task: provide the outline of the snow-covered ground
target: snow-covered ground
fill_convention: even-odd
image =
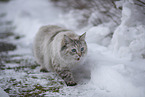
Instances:
[[[3,21],[11,21],[14,28],[13,30],[16,34],[25,36],[18,41],[13,41],[18,45],[18,49],[12,53],[17,53],[28,56],[32,58],[32,49],[33,39],[40,26],[51,24],[62,26],[76,31],[76,33],[80,34],[84,32],[87,32],[86,40],[88,45],[88,55],[86,61],[84,65],[84,69],[88,68],[91,73],[82,71],[87,77],[81,77],[81,71],[79,76],[77,78],[79,82],[78,86],[70,87],[64,86],[60,88],[59,92],[55,93],[47,91],[45,93],[48,97],[52,96],[77,97],[145,97],[145,37],[145,15],[144,11],[145,9],[138,6],[134,4],[131,0],[119,2],[117,6],[123,6],[122,14],[121,23],[115,30],[112,38],[107,37],[112,31],[111,27],[110,29],[111,22],[103,24],[97,26],[93,26],[89,25],[84,28],[80,29],[76,27],[77,23],[77,18],[81,18],[79,15],[74,18],[73,14],[64,12],[60,9],[54,6],[50,1],[46,0],[13,0],[7,3],[0,3],[0,13],[6,12],[6,15]],[[33,75],[37,75],[40,79],[34,81],[38,83],[44,85],[48,81],[40,78],[44,73],[39,73],[39,68],[36,68]],[[18,74],[14,77],[19,80],[22,76]],[[27,78],[28,82],[33,83],[31,78]],[[10,69],[9,71],[5,73],[11,73]]]
[[[0,91],[1,97],[9,97],[9,95],[5,92],[4,92],[2,88],[0,88]]]

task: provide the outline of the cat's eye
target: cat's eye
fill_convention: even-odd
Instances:
[[[83,48],[82,46],[81,51],[84,51],[84,47]]]
[[[72,49],[72,52],[76,52],[76,49]]]

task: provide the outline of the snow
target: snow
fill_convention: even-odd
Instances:
[[[109,28],[110,27],[106,27],[102,25],[98,25],[100,26],[95,26],[90,28],[90,29],[86,32],[90,34],[87,34],[87,42],[91,43],[95,43],[106,46],[109,45],[109,44],[111,40],[111,38],[107,37],[111,32]],[[108,38],[105,38],[106,37]]]
[[[136,5],[131,1],[126,1],[119,3],[115,3],[119,6],[123,6],[121,24],[116,28],[112,37],[109,36],[112,32],[114,28],[113,23],[103,24],[96,26],[89,25],[86,27],[81,29],[77,28],[78,24],[76,19],[83,18],[79,13],[72,11],[68,13],[64,13],[61,9],[55,7],[47,0],[13,0],[8,3],[5,9],[8,14],[6,17],[6,20],[12,20],[15,27],[14,32],[23,36],[24,36],[18,43],[19,49],[15,52],[19,53],[23,53],[30,54],[32,50],[33,39],[40,26],[50,24],[54,24],[62,26],[78,31],[78,35],[83,32],[87,32],[87,36],[86,38],[88,46],[88,54],[85,66],[91,68],[91,79],[87,83],[83,83],[76,85],[78,86],[70,87],[64,86],[60,91],[60,93],[54,93],[46,92],[46,96],[55,96],[68,97],[66,96],[73,97],[131,97],[145,97],[145,82],[144,84],[145,76],[145,58],[144,60],[145,52],[145,18],[144,20],[145,14],[143,14],[144,10]],[[36,81],[43,84],[43,80]],[[92,15],[94,18],[93,14]]]
[[[114,70],[113,66],[112,68],[104,66],[105,67],[101,66],[103,67],[97,69],[97,72],[96,70],[92,73],[96,74],[96,76],[92,76],[92,80],[94,83],[92,84],[96,84],[97,87],[103,91],[105,92],[102,94],[106,94],[103,96],[106,97],[107,94],[107,97],[142,97],[144,96],[144,92],[141,88],[137,88],[133,85],[127,80],[123,78],[125,77],[120,74],[115,70]]]
[[[142,8],[138,8],[138,7],[131,3],[127,3],[126,1],[123,6],[122,17],[122,21],[118,28],[115,31],[113,36],[111,45],[111,49],[113,49],[113,52],[118,53],[119,56],[124,58],[125,57],[131,60],[133,58],[139,58],[143,57],[143,54],[145,54],[145,29],[145,18],[144,20],[145,15],[142,13],[144,12]]]
[[[7,6],[6,5],[6,10],[8,14],[7,14],[6,18],[12,20],[13,20],[13,24],[16,28],[15,31],[16,33],[21,35],[25,35],[25,39],[24,37],[20,42],[20,43],[24,43],[23,45],[28,46],[32,45],[33,38],[38,30],[42,25],[52,24],[56,24],[55,21],[56,23],[58,18],[59,20],[59,15],[57,14],[61,13],[61,10],[57,9],[53,7],[53,9],[51,7],[52,5],[46,0],[41,1],[39,0],[29,0],[31,1],[20,0],[18,1],[16,0],[9,2]],[[51,10],[55,10],[55,12],[51,12],[53,11]],[[16,5],[15,7],[11,5]],[[36,2],[35,3],[35,4],[32,3]],[[24,42],[22,41],[25,41],[25,44]]]
[[[0,97],[9,97],[9,96],[1,87],[0,90]]]

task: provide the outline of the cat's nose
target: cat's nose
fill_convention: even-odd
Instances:
[[[78,56],[81,57],[81,52],[80,53],[79,51]]]

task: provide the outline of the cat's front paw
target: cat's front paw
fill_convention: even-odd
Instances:
[[[66,82],[67,86],[73,86],[77,85],[77,83],[73,81],[68,81]]]

